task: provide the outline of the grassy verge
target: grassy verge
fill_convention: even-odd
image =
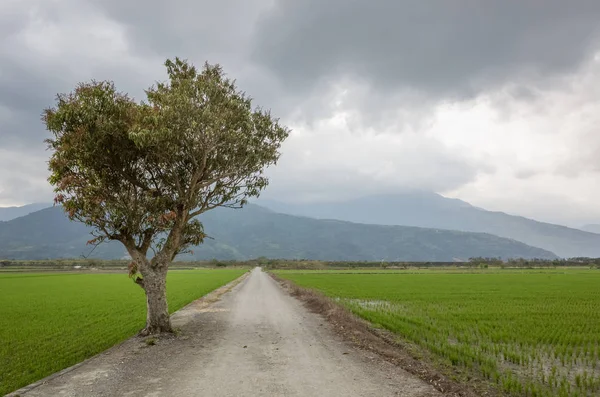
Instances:
[[[145,300],[143,290],[131,282],[125,274],[112,274],[18,273],[8,274],[0,274],[0,386],[0,396],[10,392],[94,355],[132,336],[143,327],[145,320]],[[169,310],[173,312],[200,297],[242,275],[246,269],[203,269],[187,271],[170,271],[167,283]]]
[[[415,346],[403,343],[391,332],[375,327],[370,323],[355,315],[345,307],[314,289],[301,287],[289,280],[279,277],[271,272],[272,277],[277,281],[293,296],[304,302],[307,307],[313,312],[324,316],[336,332],[359,348],[373,352],[384,358],[385,360],[397,365],[435,387],[446,396],[453,397],[476,397],[484,395],[476,392],[483,389],[489,397],[488,385],[467,385],[457,382],[444,374],[428,360],[422,360],[422,350],[415,349]]]
[[[386,272],[371,274],[346,274],[342,272],[278,271],[277,275],[292,281],[300,286],[320,291],[337,303],[376,326],[390,331],[405,341],[420,347],[447,367],[488,382],[507,395],[524,396],[592,396],[600,394],[600,313],[597,309],[600,303],[600,272],[593,270],[564,270],[560,271],[453,272],[444,271],[413,274]]]

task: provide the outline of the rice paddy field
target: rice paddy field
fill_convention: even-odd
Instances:
[[[49,273],[0,273],[0,396],[8,393],[94,355],[132,336],[144,326],[146,313],[145,297],[142,289],[137,286],[124,274]],[[169,271],[167,283],[168,302],[171,313],[198,298],[242,275],[246,269],[200,269],[187,271]]]
[[[524,270],[489,270],[476,271],[427,270],[411,273],[403,271],[355,271],[351,272],[329,271],[276,271],[276,275],[290,280],[303,287],[315,289],[336,300],[356,314],[377,326],[390,330],[401,339],[429,353],[442,367],[457,369],[464,374],[474,375],[489,382],[504,394],[518,396],[600,396],[600,271],[576,269]]]

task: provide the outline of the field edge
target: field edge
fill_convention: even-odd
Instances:
[[[462,397],[501,396],[503,395],[488,382],[474,377],[470,374],[454,371],[450,368],[436,362],[434,357],[428,352],[421,348],[401,339],[400,335],[378,327],[366,320],[356,315],[349,310],[317,290],[302,287],[289,280],[270,272],[268,274],[285,290],[292,296],[304,303],[309,310],[322,316],[332,325],[335,332],[358,348],[372,352],[391,364],[395,365],[427,382],[444,395]],[[468,383],[451,379],[450,377],[469,377]]]
[[[23,395],[36,388],[52,380],[68,373],[93,360],[102,355],[108,354],[112,351],[126,344],[130,344],[134,341],[142,342],[148,337],[143,337],[136,334],[80,362],[58,371],[28,385],[24,386],[3,396],[6,397],[23,397]],[[248,276],[249,272],[248,270],[241,275],[228,283],[196,299],[175,311],[170,316],[173,322],[177,315],[196,303],[206,307],[211,305],[218,301],[222,295],[230,291]],[[155,336],[154,339],[159,339],[161,336]],[[178,335],[168,337],[178,337]]]

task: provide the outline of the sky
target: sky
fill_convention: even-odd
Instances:
[[[594,0],[435,0],[424,2],[401,0],[188,0],[167,2],[154,0],[3,0],[0,4],[0,207],[52,200],[52,190],[46,180],[48,152],[43,141],[49,136],[39,118],[43,109],[53,105],[56,93],[71,91],[79,81],[113,80],[119,89],[143,101],[143,89],[166,78],[164,60],[178,56],[199,65],[205,62],[218,63],[257,104],[267,108],[292,130],[277,166],[267,171],[272,181],[262,197],[284,201],[336,201],[374,194],[400,192],[413,189],[432,191],[488,209],[574,226],[600,222],[600,28],[600,2]]]

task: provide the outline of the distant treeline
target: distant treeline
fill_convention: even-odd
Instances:
[[[381,261],[377,262],[325,261],[301,260],[290,260],[258,259],[259,265],[269,269],[332,269],[355,268],[378,268],[395,269],[448,267],[475,268],[486,268],[490,267],[507,268],[541,268],[564,267],[585,267],[600,268],[600,258],[578,258],[547,260],[545,259],[511,259],[504,261],[498,258],[471,258],[466,262],[455,261],[451,262],[391,262]]]
[[[567,267],[572,266],[576,267],[587,266],[600,266],[600,258],[577,257],[573,258],[548,260],[544,259],[524,259],[520,258],[516,259],[509,259],[504,261],[498,258],[484,258],[479,257],[475,258],[470,258],[467,265],[485,265],[501,267]]]
[[[322,261],[305,259],[301,260],[271,259],[262,257],[246,261],[209,260],[205,261],[177,261],[172,264],[172,268],[208,268],[231,267],[251,267],[260,266],[267,269],[333,269],[356,268],[373,268],[396,269],[445,267],[478,268],[496,267],[501,268],[521,268],[584,267],[600,268],[600,258],[589,258],[583,257],[564,259],[547,260],[543,259],[510,259],[504,261],[498,258],[485,258],[481,257],[471,258],[467,261],[439,262],[349,261]],[[45,270],[56,269],[68,270],[77,269],[103,269],[110,270],[127,269],[129,260],[70,259],[28,260],[0,260],[0,268],[9,269]]]
[[[10,270],[11,268],[15,269],[36,270],[48,270],[52,269],[63,270],[69,270],[78,269],[87,270],[91,269],[108,270],[127,270],[130,260],[111,260],[89,259],[59,259],[37,260],[4,260],[0,259],[0,269]],[[172,268],[208,268],[249,266],[249,263],[244,262],[228,261],[211,260],[209,261],[178,261],[172,263]]]

